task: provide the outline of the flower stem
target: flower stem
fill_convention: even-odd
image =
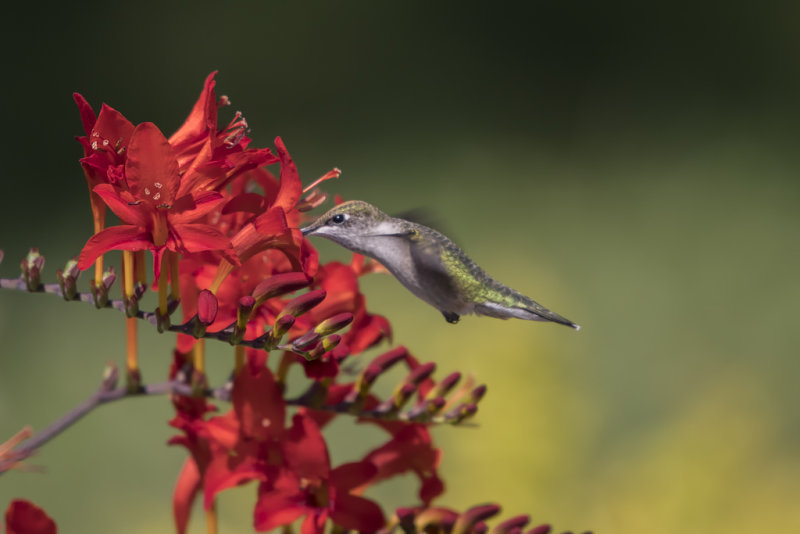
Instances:
[[[207,534],[217,534],[218,530],[218,522],[216,504],[216,500],[207,511],[206,509],[206,530]]]
[[[241,345],[237,345],[234,347],[235,353],[235,359],[234,376],[237,376],[242,368],[243,368],[246,360],[246,356],[245,347]]]
[[[179,264],[179,258],[177,253],[168,250],[166,254],[169,259],[169,269],[171,284],[171,295],[174,300],[180,300]]]
[[[161,316],[167,316],[167,298],[168,286],[167,275],[169,263],[169,250],[166,253],[162,255],[161,262],[161,275],[158,281],[158,300],[159,312]]]
[[[100,197],[97,194],[90,191],[90,204],[92,212],[94,229],[94,233],[97,234],[105,228],[105,212],[106,208],[104,203]],[[98,289],[101,285],[103,280],[103,271],[104,267],[103,256],[102,253],[95,261],[95,284]]]
[[[141,250],[134,253],[135,263],[135,268],[136,280],[140,283],[145,286],[147,285],[147,279],[146,260],[145,251]]]
[[[134,259],[134,253],[131,251],[123,251],[123,275],[124,283],[123,288],[124,294],[124,298],[129,298],[134,295],[134,282],[135,278]]]
[[[138,387],[139,381],[139,375],[137,345],[137,336],[138,322],[137,317],[128,317],[126,320],[126,366],[129,385],[133,388]],[[134,252],[130,251],[123,251],[123,293],[124,299],[128,299],[134,296],[134,280],[135,276],[134,261]]]
[[[199,338],[193,347],[194,362],[194,366],[197,371],[201,373],[205,373],[205,338]]]

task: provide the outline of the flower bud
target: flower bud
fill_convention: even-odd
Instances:
[[[530,521],[530,516],[526,515],[520,515],[511,518],[500,523],[492,529],[491,534],[513,534],[512,531],[518,531],[525,527]]]
[[[322,302],[326,295],[325,290],[314,290],[306,293],[290,301],[283,309],[278,316],[279,319],[289,314],[295,318],[307,312]]]
[[[316,332],[311,330],[305,334],[301,336],[292,342],[292,347],[297,351],[301,352],[309,350],[314,347],[318,343],[322,336]]]
[[[197,315],[198,319],[203,325],[208,326],[214,322],[218,311],[218,301],[215,295],[208,289],[204,289],[198,294],[197,309]]]
[[[473,530],[477,524],[495,515],[500,512],[500,506],[493,504],[487,504],[473,507],[460,515],[453,527],[452,534],[464,534]]]
[[[445,420],[453,424],[457,424],[473,416],[477,411],[477,405],[464,403],[459,405],[446,413],[445,416]]]
[[[63,298],[68,301],[76,298],[78,292],[77,289],[77,280],[80,274],[80,270],[77,268],[78,262],[73,258],[67,262],[63,270],[57,270],[57,278]]]
[[[534,527],[526,532],[526,534],[549,534],[552,530],[551,525],[547,524],[544,524]]]
[[[20,265],[23,278],[29,291],[36,291],[41,284],[41,272],[45,263],[45,258],[39,252],[37,248],[31,248],[26,256],[22,261]]]
[[[487,386],[484,384],[478,386],[471,391],[469,400],[466,402],[476,404],[482,399],[486,392]]]
[[[433,361],[425,364],[421,365],[415,369],[407,376],[406,381],[415,385],[418,386],[425,380],[436,370],[436,365]]]
[[[457,372],[453,372],[435,385],[429,392],[426,397],[428,399],[432,399],[438,397],[442,397],[446,395],[457,385],[461,377],[461,373]]]
[[[256,302],[256,304],[260,304],[266,300],[274,297],[293,292],[304,287],[308,286],[311,280],[307,278],[305,274],[298,272],[275,274],[264,280],[253,290],[252,295]]]
[[[102,284],[107,293],[110,290],[117,278],[114,267],[109,265],[108,269],[104,270],[102,277]]]
[[[310,361],[320,358],[324,354],[336,347],[341,342],[341,335],[333,334],[320,340],[314,348],[305,355],[305,358]]]
[[[289,330],[293,325],[295,321],[295,317],[292,315],[284,315],[277,318],[273,326],[271,337],[276,341],[282,338]]]
[[[344,312],[335,315],[324,320],[315,327],[313,331],[317,333],[321,336],[325,336],[338,331],[350,324],[353,320],[353,314],[348,312]]]
[[[407,382],[397,388],[388,402],[390,402],[395,410],[399,410],[411,397],[417,390],[417,385]]]
[[[229,339],[229,343],[232,345],[237,345],[241,343],[246,332],[247,324],[256,305],[256,299],[251,296],[244,296],[239,299],[237,306],[237,317],[236,322],[233,327],[233,331]]]

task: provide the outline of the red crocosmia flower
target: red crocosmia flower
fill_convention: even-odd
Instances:
[[[237,262],[228,239],[212,226],[200,223],[192,223],[212,210],[223,198],[218,192],[200,191],[178,196],[182,178],[178,171],[178,163],[173,150],[159,129],[153,123],[142,123],[135,129],[130,142],[125,168],[129,190],[121,191],[108,184],[100,184],[93,189],[125,224],[103,230],[88,240],[79,257],[79,268],[83,270],[89,267],[98,256],[110,250],[151,250],[154,255],[155,278],[159,277],[161,256],[166,249],[182,253],[191,253],[211,250],[221,252],[230,262]]]
[[[5,515],[6,534],[57,534],[57,527],[55,523],[41,508],[26,500],[13,500],[9,506]]]
[[[104,183],[118,184],[124,188],[124,175],[122,171],[127,155],[128,146],[135,126],[118,111],[104,104],[97,119],[85,98],[78,93],[74,93],[73,97],[79,109],[86,136],[77,138],[84,150],[84,157],[80,160],[90,189],[99,184]]]
[[[180,412],[169,424],[183,431],[183,435],[172,438],[169,443],[184,445],[193,455],[183,467],[173,499],[176,525],[181,533],[185,530],[192,504],[201,490],[204,496],[203,502],[206,509],[211,507],[217,494],[224,490],[254,480],[266,481],[276,476],[283,463],[282,441],[285,436],[285,403],[282,392],[271,372],[265,365],[265,352],[247,348],[247,363],[235,377],[232,398],[234,409],[224,415],[204,420]]]
[[[419,477],[421,484],[419,492],[419,497],[425,505],[429,505],[432,500],[444,492],[444,485],[437,472],[441,457],[441,450],[433,446],[432,439],[427,428],[421,424],[396,424],[392,425],[395,430],[390,441],[369,453],[364,460],[371,462],[377,467],[376,476],[366,485],[390,478],[398,474],[412,471]]]
[[[375,466],[368,462],[348,463],[331,470],[326,444],[319,429],[311,417],[306,414],[296,414],[284,444],[285,467],[277,478],[261,484],[254,516],[255,528],[259,531],[267,531],[305,516],[301,529],[302,534],[322,534],[329,518],[342,528],[373,533],[385,524],[384,516],[379,506],[372,501],[353,493],[353,489],[373,478],[377,472]]]

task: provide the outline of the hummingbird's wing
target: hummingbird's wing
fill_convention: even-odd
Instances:
[[[427,300],[445,314],[465,314],[464,306],[467,302],[462,302],[463,291],[459,284],[459,279],[448,266],[446,262],[453,258],[446,245],[457,247],[445,237],[431,229],[420,230],[414,229],[409,232],[406,237],[410,242],[410,255],[422,285],[428,296]],[[433,239],[429,236],[423,236],[421,231],[426,231],[435,235]]]

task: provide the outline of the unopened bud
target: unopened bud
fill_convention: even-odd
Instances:
[[[77,294],[77,280],[80,274],[80,271],[77,266],[78,264],[75,259],[71,259],[66,264],[63,270],[57,270],[57,278],[62,295],[65,300],[74,300]]]
[[[315,347],[322,337],[322,336],[313,330],[310,330],[305,334],[301,336],[292,342],[292,347],[297,351],[303,352]]]
[[[500,512],[500,506],[493,504],[487,504],[473,507],[460,515],[453,527],[452,534],[463,534],[472,531],[477,524],[495,515]]]
[[[273,326],[272,333],[272,338],[276,341],[281,339],[289,330],[293,325],[295,321],[295,317],[292,315],[286,315],[277,318]]]
[[[473,389],[470,395],[470,399],[466,402],[476,404],[482,399],[485,394],[487,390],[487,385],[480,385]]]
[[[292,272],[273,275],[263,281],[253,290],[252,295],[258,305],[259,304],[271,298],[293,292],[309,285],[310,281],[305,274],[298,272]]]
[[[429,399],[446,396],[457,384],[461,378],[461,374],[458,372],[453,372],[435,385],[430,391],[426,397]]]
[[[278,318],[288,315],[295,317],[295,318],[307,312],[322,302],[326,295],[325,290],[314,290],[306,293],[290,301],[279,314]]]
[[[393,394],[390,400],[394,409],[399,410],[411,397],[417,390],[417,385],[407,382],[397,388]]]
[[[135,294],[128,297],[123,298],[124,305],[126,316],[130,318],[136,316],[139,310],[139,297]]]
[[[446,402],[445,397],[436,397],[436,398],[424,401],[407,412],[406,415],[410,421],[424,422],[428,421],[434,415],[438,412],[445,406]]]
[[[492,534],[512,534],[514,530],[518,531],[525,527],[530,521],[530,517],[527,515],[519,515],[504,521],[495,526],[492,530]]]
[[[108,302],[108,292],[102,284],[98,287],[96,283],[94,277],[90,281],[90,290],[93,297],[94,304],[97,308],[101,308],[106,306]]]
[[[477,411],[477,404],[461,404],[445,414],[445,419],[452,424],[457,424],[473,416]]]
[[[26,256],[22,261],[20,265],[23,278],[29,291],[36,291],[41,284],[41,272],[45,263],[45,258],[39,252],[37,248],[31,248]]]
[[[237,306],[237,318],[233,328],[233,331],[229,339],[229,343],[232,345],[237,345],[241,343],[245,335],[248,322],[256,304],[256,300],[251,296],[244,296],[239,299]]]
[[[551,525],[547,524],[543,524],[532,528],[527,531],[526,530],[526,534],[550,534],[552,530]]]
[[[218,311],[218,301],[215,295],[208,289],[204,289],[198,294],[197,309],[197,315],[198,319],[203,325],[208,326],[214,322]]]
[[[305,355],[306,359],[310,361],[311,360],[317,359],[329,351],[337,347],[341,340],[341,335],[333,334],[322,339],[314,348]]]
[[[110,290],[117,278],[114,267],[109,265],[108,269],[104,270],[102,277],[102,284],[106,292]]]
[[[436,370],[436,365],[433,361],[425,364],[421,365],[412,371],[406,378],[406,382],[414,384],[418,386],[425,380]]]
[[[350,324],[353,320],[353,314],[348,312],[343,312],[326,319],[316,326],[313,331],[322,336],[328,335],[338,331]]]

